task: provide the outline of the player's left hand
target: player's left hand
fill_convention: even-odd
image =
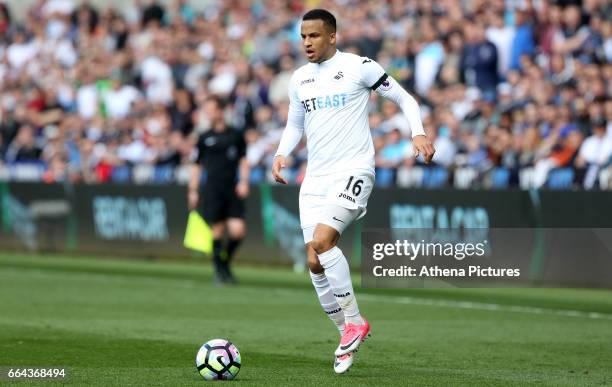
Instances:
[[[242,199],[244,199],[248,196],[249,192],[249,186],[248,182],[242,181],[240,181],[236,186],[235,191],[238,197]]]
[[[430,140],[424,135],[418,135],[413,138],[413,146],[415,154],[415,157],[417,157],[421,154],[423,155],[425,163],[428,164],[432,159],[434,155],[435,151],[434,147]]]

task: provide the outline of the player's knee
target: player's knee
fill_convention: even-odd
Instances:
[[[334,242],[331,240],[315,235],[313,239],[310,243],[311,247],[314,249],[317,254],[321,254],[329,250],[335,246]]]
[[[324,270],[320,263],[320,262],[318,258],[315,254],[312,254],[308,256],[308,260],[307,262],[309,269],[312,273],[317,274],[322,273]]]
[[[246,227],[244,226],[240,226],[242,227],[238,227],[230,232],[230,235],[232,239],[243,239],[246,235]]]
[[[228,223],[228,231],[232,239],[243,239],[246,235],[246,225],[244,221],[240,220],[230,220]]]
[[[211,228],[212,230],[213,238],[216,239],[221,239],[223,236],[225,232],[225,226],[223,222],[217,222],[219,223],[214,223]]]

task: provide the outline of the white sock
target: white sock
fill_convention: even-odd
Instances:
[[[333,291],[324,272],[316,274],[309,271],[312,282],[322,307],[324,311],[336,326],[341,334],[344,332],[345,319],[344,314],[342,309],[337,302],[333,294]]]
[[[333,295],[343,311],[346,323],[350,323],[360,325],[364,323],[360,315],[351,280],[348,262],[341,251],[338,247],[335,247],[323,253],[318,255],[319,260],[325,271],[325,274],[333,291]]]

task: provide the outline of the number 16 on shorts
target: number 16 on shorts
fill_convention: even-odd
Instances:
[[[356,198],[361,193],[362,189],[363,181],[364,183],[363,179],[355,179],[355,177],[351,175],[346,186],[345,191],[350,191]]]
[[[367,206],[367,202],[372,190],[374,179],[373,175],[359,174],[352,174],[343,179],[337,186],[335,193],[336,198],[341,206],[350,209],[355,209],[359,208],[363,209]]]

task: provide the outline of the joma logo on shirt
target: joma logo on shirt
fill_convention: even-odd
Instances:
[[[320,109],[325,109],[341,107],[346,105],[347,96],[346,92],[341,94],[327,95],[326,96],[310,98],[311,99],[302,100],[301,102],[307,114],[308,113]]]
[[[346,199],[354,203],[355,203],[355,199],[352,197],[344,193],[340,193],[338,196],[338,197]]]
[[[334,296],[340,298],[346,297],[352,294],[349,292],[345,292],[347,293],[339,294],[335,294],[334,292]]]

